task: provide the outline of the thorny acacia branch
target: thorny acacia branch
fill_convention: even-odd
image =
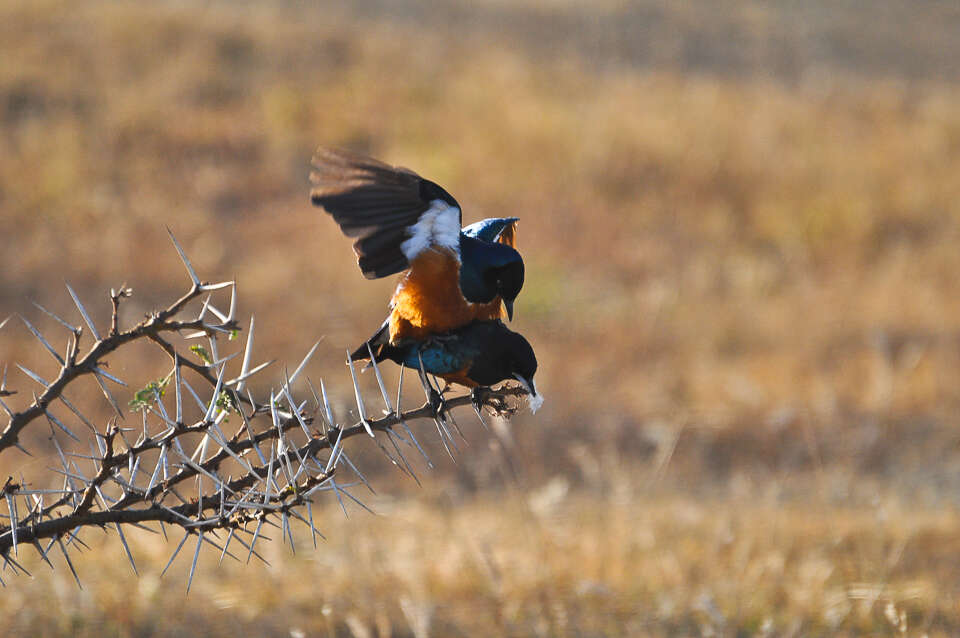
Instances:
[[[419,371],[426,401],[415,409],[402,411],[400,385],[395,406],[388,396],[378,366],[373,366],[385,409],[381,417],[370,419],[351,364],[351,374],[360,420],[341,426],[334,417],[322,379],[319,394],[307,378],[314,407],[294,400],[291,388],[318,345],[264,402],[257,402],[245,385],[272,362],[252,367],[253,323],[251,319],[239,376],[225,381],[227,364],[235,355],[219,356],[218,335],[234,336],[241,330],[236,318],[236,289],[233,282],[201,283],[183,249],[170,235],[192,281],[188,291],[164,310],[150,314],[128,330],[120,329],[120,301],[133,293],[124,286],[110,292],[112,309],[109,333],[103,338],[71,286],[67,288],[95,342],[80,356],[82,329],[39,307],[70,331],[66,351],[61,355],[25,317],[21,320],[61,366],[52,382],[19,365],[21,371],[44,389],[23,409],[15,412],[0,400],[9,420],[0,437],[0,455],[14,446],[29,454],[19,441],[25,428],[45,416],[61,467],[49,469],[63,478],[61,488],[36,487],[9,477],[0,489],[0,547],[0,570],[25,571],[16,558],[21,545],[33,547],[48,564],[53,547],[57,547],[80,584],[69,553],[83,544],[78,532],[87,527],[115,528],[134,571],[136,567],[122,528],[153,523],[180,527],[185,533],[170,562],[190,535],[197,535],[190,583],[204,542],[227,554],[235,538],[252,557],[264,524],[280,527],[282,538],[293,546],[292,517],[309,528],[315,545],[318,533],[310,507],[316,494],[331,491],[343,508],[345,498],[365,507],[348,489],[353,483],[336,482],[342,464],[362,483],[370,486],[344,450],[345,440],[367,433],[397,467],[415,477],[401,447],[426,455],[407,421],[432,419],[447,451],[452,444],[450,410],[473,403],[479,416],[483,407],[502,414],[514,411],[506,399],[526,394],[522,388],[506,387],[474,397],[462,396],[441,400],[427,374]],[[137,392],[131,406],[143,411],[142,428],[122,427],[124,415],[105,382],[124,384],[105,370],[107,356],[133,341],[152,341],[169,356],[174,367],[166,377]],[[71,382],[92,375],[117,415],[99,429],[63,395]],[[81,442],[67,425],[50,411],[58,400],[91,432],[90,455],[64,450],[59,433]],[[196,319],[183,317],[191,301],[229,289],[229,312],[220,312],[207,297]],[[201,364],[166,337],[190,331],[186,338],[205,338],[210,349],[191,347]],[[200,418],[184,421],[184,399],[203,413]],[[208,391],[196,392],[184,376],[185,371],[199,378]],[[241,422],[229,437],[223,430],[234,414]],[[0,397],[12,396],[4,368]],[[227,532],[222,546],[209,538]],[[186,499],[179,490],[189,490],[197,495]],[[176,407],[168,413],[171,393]],[[133,442],[126,436],[138,432]]]

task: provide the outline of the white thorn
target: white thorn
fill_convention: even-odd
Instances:
[[[98,342],[101,339],[94,324],[83,305],[80,301],[77,295],[71,286],[65,282],[68,291],[80,312],[84,320],[90,329],[93,336]]]
[[[289,378],[288,384],[292,384],[297,378],[315,352],[317,348],[323,340],[323,337],[315,343],[311,349],[305,356],[293,373]]]
[[[245,379],[248,372],[252,356],[252,350],[254,339],[254,330],[255,320],[253,315],[251,315],[250,322],[250,326],[248,331],[242,364],[240,377],[235,382],[238,384],[236,388],[238,392],[242,392],[244,383],[241,379]],[[231,385],[229,381],[227,385]]]
[[[347,350],[347,361],[351,374],[351,376],[355,392],[355,396],[361,421],[362,424],[370,437],[374,437],[374,434],[368,422],[361,394],[357,380],[355,371],[349,350]]]
[[[194,286],[200,286],[200,281],[195,272],[190,261],[172,232],[168,226],[167,231],[188,272]]]
[[[64,360],[35,327],[24,317],[21,314],[20,317],[26,326],[50,353],[62,366],[64,364]],[[2,322],[5,324],[9,317]],[[1,323],[0,327],[2,327]]]

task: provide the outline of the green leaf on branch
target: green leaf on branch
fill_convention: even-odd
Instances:
[[[169,384],[169,377],[164,377],[151,382],[135,393],[133,398],[128,403],[129,408],[134,411],[145,411],[156,402],[158,398],[164,395],[166,386]]]
[[[204,347],[200,345],[190,345],[190,350],[196,354],[202,361],[208,365],[213,365],[213,360],[212,358]]]

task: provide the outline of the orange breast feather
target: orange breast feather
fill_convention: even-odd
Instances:
[[[445,332],[466,325],[474,319],[482,306],[468,303],[464,298],[459,286],[459,263],[453,253],[443,249],[429,249],[424,251],[412,261],[410,269],[402,278],[391,300],[393,308],[390,319],[390,338],[393,343],[405,338],[419,339],[434,334]]]

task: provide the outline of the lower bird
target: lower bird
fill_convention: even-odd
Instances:
[[[457,383],[472,389],[491,386],[503,380],[518,380],[530,395],[529,403],[532,411],[536,411],[542,403],[542,395],[538,394],[534,383],[537,361],[532,347],[522,335],[510,330],[499,320],[473,322],[461,328],[425,339],[407,339],[395,344],[388,339],[388,323],[351,355],[351,359],[368,359],[372,351],[376,361],[391,360],[398,364],[432,374],[450,383]]]

